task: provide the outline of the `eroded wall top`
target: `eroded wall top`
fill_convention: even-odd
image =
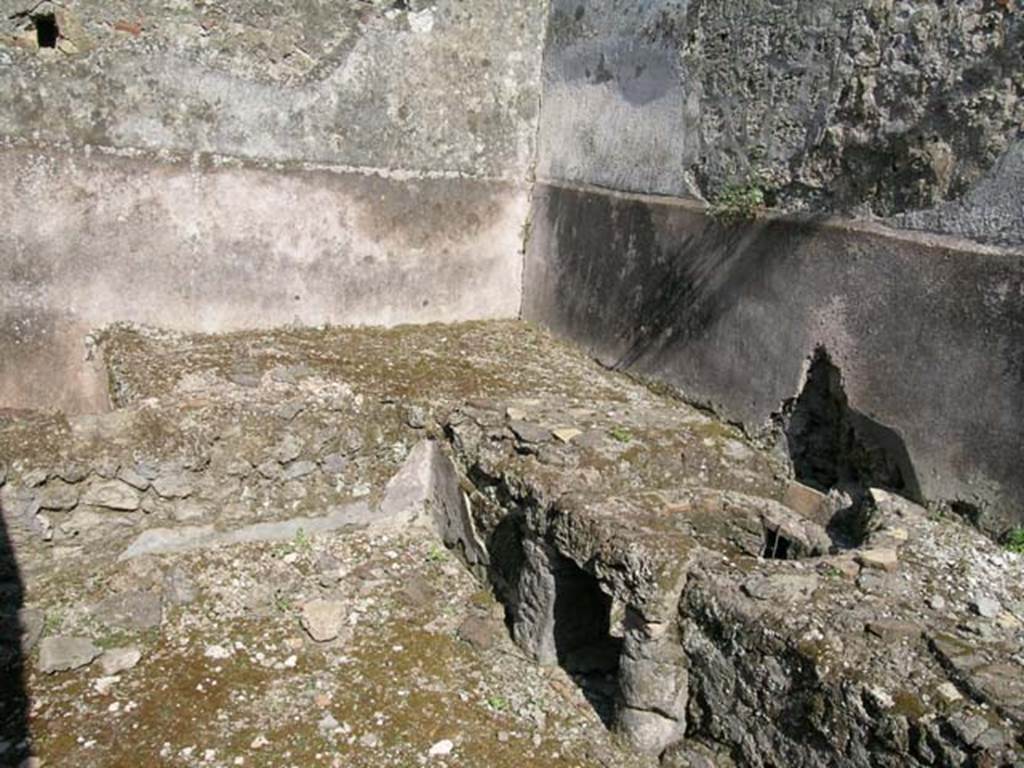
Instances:
[[[0,112],[0,135],[24,141],[81,144],[177,152],[203,152],[279,162],[301,161],[363,167],[453,172],[476,176],[521,178],[530,163],[537,111],[539,66],[545,9],[533,2],[426,0],[171,0],[167,1],[83,0],[61,3],[12,0],[0,20],[0,89],[5,95],[5,109]]]

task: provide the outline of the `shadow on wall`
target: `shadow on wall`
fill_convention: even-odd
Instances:
[[[777,362],[800,359],[793,352],[816,343],[815,333],[799,314],[802,301],[792,293],[804,289],[792,281],[806,269],[794,256],[807,250],[806,243],[820,237],[823,216],[724,222],[687,208],[653,205],[644,200],[557,190],[547,210],[552,241],[558,245],[558,272],[545,276],[554,293],[539,303],[542,321],[580,340],[607,365],[620,370],[637,370],[671,379],[685,392],[750,391],[752,377],[762,382],[761,390],[789,391],[796,371]],[[840,371],[822,346],[814,352],[805,387],[796,398],[783,403],[777,422],[784,436],[797,480],[825,492],[837,487],[858,500],[869,487],[883,487],[921,503],[923,494],[905,442],[897,432],[849,406]],[[736,331],[716,337],[716,328],[725,321]],[[780,307],[797,306],[791,319]],[[725,413],[731,417],[749,418],[749,414]],[[717,337],[728,345],[707,344]]]
[[[27,630],[22,621],[24,592],[12,542],[8,528],[8,512],[0,504],[0,765],[19,765],[30,753],[30,736],[28,726],[28,699],[24,684],[25,655],[22,649],[26,642]],[[0,474],[0,485],[3,479]],[[0,465],[0,473],[4,471]]]
[[[822,343],[842,366],[850,402],[844,404],[842,422],[856,431],[857,442],[888,456],[885,460],[855,461],[844,470],[914,498],[948,505],[994,535],[1021,524],[1024,475],[1020,472],[1021,344],[1024,310],[1021,254],[983,251],[970,245],[803,216],[771,217],[727,224],[694,203],[541,182],[534,189],[532,226],[525,267],[523,317],[579,344],[603,364],[666,383],[685,397],[760,435],[786,402],[798,399],[809,356]],[[814,479],[814,466],[801,472]]]
[[[608,366],[617,369],[645,368],[664,358],[667,352],[703,338],[710,329],[747,302],[749,297],[768,288],[771,276],[807,241],[816,237],[819,216],[795,221],[760,220],[733,224],[708,219],[701,211],[596,193],[551,188],[538,192],[535,203],[546,217],[547,251],[558,259],[546,262],[533,257],[528,264],[532,286],[545,288],[525,293],[524,315],[580,340]],[[543,245],[533,251],[538,255],[546,251]]]
[[[691,258],[661,265],[671,274],[657,285],[643,309],[644,323],[612,367],[623,370],[630,368],[646,357],[657,357],[665,347],[700,335],[702,331],[728,312],[744,293],[746,284],[764,274],[767,260],[786,252],[783,242],[774,247],[769,243],[780,235],[770,224],[746,227],[717,226],[713,224],[699,229],[699,234],[681,233],[673,249],[689,254]],[[637,218],[627,226],[637,226],[651,238],[657,240],[663,229],[653,219],[649,208],[643,207],[630,211]]]
[[[833,488],[841,488],[857,499],[870,487],[881,487],[921,503],[923,499],[919,482],[904,441],[895,431],[850,408],[843,386],[841,373],[824,347],[818,347],[814,352],[804,386],[797,398],[785,404],[783,410],[783,429],[796,480],[826,493]]]

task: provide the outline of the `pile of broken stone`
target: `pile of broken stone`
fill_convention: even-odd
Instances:
[[[958,521],[945,519],[883,489],[869,489],[856,510],[861,534],[854,547],[837,547],[825,526],[839,514],[836,499],[791,481],[779,500],[685,482],[636,490],[588,484],[577,468],[590,462],[586,446],[536,440],[533,432],[503,424],[501,408],[464,408],[448,419],[454,461],[476,480],[477,531],[461,547],[482,562],[494,557],[485,545],[512,518],[525,554],[511,577],[500,581],[516,639],[538,659],[552,661],[560,589],[579,593],[582,574],[624,607],[626,617],[619,668],[617,724],[640,748],[656,753],[686,752],[686,742],[698,741],[748,765],[908,765],[1012,764],[1019,759],[1024,710],[1022,561]],[[538,408],[536,417],[551,424],[551,415]],[[785,559],[778,559],[779,542],[785,542]],[[545,449],[558,454],[541,462]]]
[[[312,358],[263,361],[244,377],[198,362],[180,365],[170,386],[152,394],[140,391],[114,413],[70,419],[38,416],[3,426],[0,501],[31,601],[34,581],[53,568],[83,575],[97,559],[123,563],[266,543],[404,531],[442,541],[501,604],[510,639],[536,663],[568,674],[639,754],[658,756],[665,765],[1012,765],[1024,760],[1024,563],[957,519],[944,518],[879,487],[859,496],[818,492],[791,479],[778,457],[707,415],[594,365],[551,341],[516,348],[517,328],[504,326],[466,344],[465,365],[497,366],[501,387],[472,382],[473,397],[444,382],[411,398],[388,389],[420,364],[431,338],[387,360],[387,378],[326,369]],[[101,649],[89,638],[47,634],[41,608],[22,608],[23,653],[38,645],[37,670],[50,674],[98,661],[108,679],[140,663],[137,645]],[[89,607],[104,623],[139,633],[160,626],[161,602],[147,593],[126,591]],[[317,597],[301,605],[299,624],[314,642],[331,642],[343,633],[344,603]],[[193,340],[163,334],[142,348],[140,368],[195,346]],[[528,380],[495,360],[539,356]],[[208,337],[201,342],[213,348],[254,347],[252,338]],[[119,357],[129,389],[141,381]],[[26,450],[29,434],[43,436],[41,449]],[[261,344],[284,347],[269,331]]]

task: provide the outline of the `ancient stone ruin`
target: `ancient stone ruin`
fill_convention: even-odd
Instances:
[[[166,0],[6,0],[0,18],[0,766],[360,767],[753,768],[1024,766],[1024,8],[1018,0],[572,0]]]

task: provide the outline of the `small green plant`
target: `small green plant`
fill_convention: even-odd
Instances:
[[[291,612],[293,608],[291,600],[284,595],[276,594],[274,600],[275,607],[278,612],[286,614]]]
[[[839,569],[833,566],[827,566],[823,572],[826,578],[834,580],[842,578],[843,574]]]
[[[44,634],[48,636],[56,633],[61,629],[64,618],[64,609],[58,607],[45,612],[44,625]]]
[[[495,711],[504,711],[508,706],[508,702],[505,698],[498,696],[493,696],[488,698],[486,702],[489,708]]]
[[[273,559],[281,559],[294,551],[292,542],[288,541],[274,545],[271,551]]]
[[[439,563],[445,560],[445,550],[437,544],[433,544],[427,556],[427,560],[432,563]]]
[[[312,538],[304,529],[300,527],[291,540],[284,541],[275,545],[272,550],[272,556],[276,559],[281,559],[290,554],[308,554],[312,552],[313,548],[313,543]]]
[[[296,533],[294,541],[294,549],[298,552],[309,553],[312,549],[312,541],[310,537],[301,526]]]
[[[1009,551],[1019,554],[1024,554],[1024,527],[1018,527],[1010,532],[1006,537],[1005,546]]]
[[[709,213],[715,219],[725,223],[733,223],[752,220],[765,209],[766,201],[763,177],[756,173],[750,175],[745,182],[726,185],[712,202]]]
[[[104,635],[95,640],[95,644],[100,648],[104,650],[126,646],[136,639],[133,635],[123,631],[116,631]]]
[[[608,430],[608,434],[615,440],[622,443],[629,443],[632,439],[632,434],[625,428],[616,426]]]

